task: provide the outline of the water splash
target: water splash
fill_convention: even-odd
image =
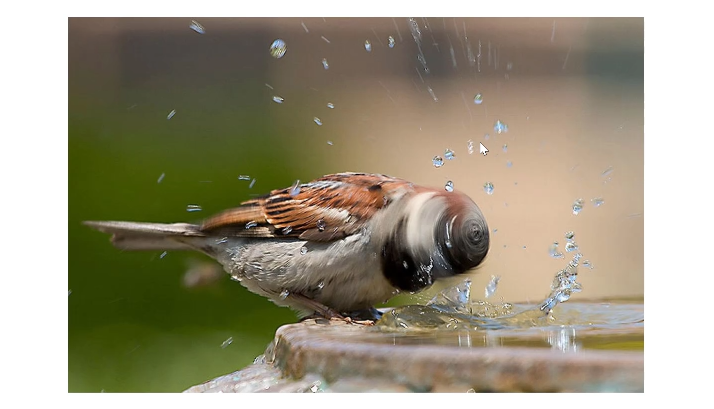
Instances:
[[[494,294],[497,289],[498,284],[500,280],[500,276],[493,275],[492,274],[491,279],[485,288],[485,298],[489,298],[490,297]]]

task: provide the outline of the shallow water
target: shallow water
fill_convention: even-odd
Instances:
[[[379,336],[366,341],[398,345],[409,344],[433,344],[466,347],[539,347],[556,349],[566,352],[576,352],[583,349],[626,350],[642,351],[644,347],[644,304],[603,301],[599,302],[576,302],[558,305],[550,314],[546,315],[539,311],[537,305],[516,304],[512,306],[512,314],[494,318],[487,318],[456,313],[447,313],[431,307],[414,305],[396,308],[386,313],[376,326],[377,331],[391,334],[387,337]]]

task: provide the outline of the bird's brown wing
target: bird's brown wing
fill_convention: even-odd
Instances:
[[[342,173],[325,176],[308,183],[274,191],[266,196],[245,202],[239,207],[227,210],[205,220],[199,229],[204,232],[221,232],[226,235],[245,237],[298,237],[305,240],[325,242],[340,239],[357,231],[377,211],[388,205],[400,195],[414,189],[410,182],[384,175],[356,173]]]

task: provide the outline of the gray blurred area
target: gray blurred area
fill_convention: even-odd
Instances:
[[[421,18],[413,18],[422,37],[412,34],[408,18],[350,19],[317,18],[241,19],[194,18],[206,29],[203,35],[189,29],[192,18],[69,19],[69,289],[69,392],[178,391],[245,366],[262,353],[279,325],[295,321],[294,314],[250,293],[224,276],[216,280],[207,259],[189,253],[123,253],[110,246],[107,237],[80,225],[81,220],[194,221],[255,196],[329,173],[348,171],[384,173],[425,185],[442,186],[448,181],[479,203],[492,230],[492,247],[486,262],[472,274],[473,289],[484,288],[493,274],[502,276],[494,298],[512,302],[540,302],[548,293],[553,276],[574,254],[565,252],[565,231],[574,231],[576,244],[595,269],[581,268],[579,279],[584,289],[572,299],[644,297],[644,197],[643,18]],[[280,60],[271,56],[269,46],[277,37],[284,40],[288,49]],[[456,156],[437,169],[431,161],[449,148]],[[547,251],[555,240],[566,258],[554,259]],[[494,133],[494,123],[500,120],[509,127],[507,133]],[[572,203],[582,197],[585,206],[573,216]],[[486,157],[478,154],[479,141],[490,150]],[[483,192],[486,181],[494,185],[492,196]],[[186,212],[189,204],[200,205],[201,212]],[[474,141],[476,152],[468,154],[467,141]],[[391,305],[416,301],[402,296]],[[477,92],[484,98],[480,105],[473,102]],[[605,200],[598,208],[590,200],[597,198]],[[233,343],[220,348],[230,336]]]

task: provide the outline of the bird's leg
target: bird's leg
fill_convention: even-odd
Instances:
[[[319,318],[334,319],[332,318],[343,319],[345,318],[342,315],[330,308],[314,300],[297,293],[291,293],[287,296],[293,301],[303,306],[307,309],[315,311],[315,314],[309,316],[304,319],[317,317]]]

